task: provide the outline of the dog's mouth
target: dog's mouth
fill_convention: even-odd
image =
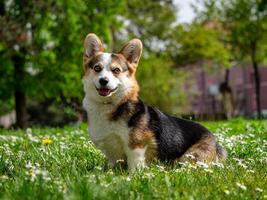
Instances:
[[[100,96],[108,96],[112,93],[116,91],[118,87],[114,88],[116,89],[102,88],[98,88],[100,89],[96,88],[96,89],[98,92]]]

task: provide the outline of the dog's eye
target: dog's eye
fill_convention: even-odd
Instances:
[[[112,72],[115,74],[118,74],[122,71],[118,68],[114,68],[113,70],[112,68]]]
[[[100,72],[102,69],[100,65],[95,65],[93,69],[94,69],[95,72]]]

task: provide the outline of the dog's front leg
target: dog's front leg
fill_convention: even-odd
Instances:
[[[146,165],[145,161],[145,157],[146,147],[142,148],[137,148],[131,149],[133,148],[127,148],[127,160],[128,168],[130,171],[130,173],[132,173],[139,169],[141,169],[145,167]]]

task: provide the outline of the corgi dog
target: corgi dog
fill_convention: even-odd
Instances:
[[[223,147],[218,144],[213,134],[203,126],[195,122],[168,115],[159,110],[146,105],[141,100],[138,95],[139,87],[135,75],[142,52],[142,42],[138,39],[134,39],[130,41],[117,53],[110,53],[104,52],[104,48],[99,38],[95,34],[91,33],[86,36],[84,43],[84,54],[83,58],[84,66],[84,74],[83,81],[85,96],[83,100],[83,106],[88,115],[89,130],[89,134],[92,141],[104,154],[111,165],[115,165],[117,160],[123,160],[127,161],[128,168],[131,172],[144,167],[156,160],[167,162],[175,161],[182,162],[188,161],[195,162],[199,161],[206,162],[221,161],[226,158],[226,152]]]

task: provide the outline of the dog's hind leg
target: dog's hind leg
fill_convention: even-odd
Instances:
[[[217,153],[217,146],[215,138],[213,135],[206,135],[196,143],[193,145],[180,157],[178,161],[181,162],[188,162],[195,163],[199,161],[207,163],[214,161],[215,162],[219,161]]]

